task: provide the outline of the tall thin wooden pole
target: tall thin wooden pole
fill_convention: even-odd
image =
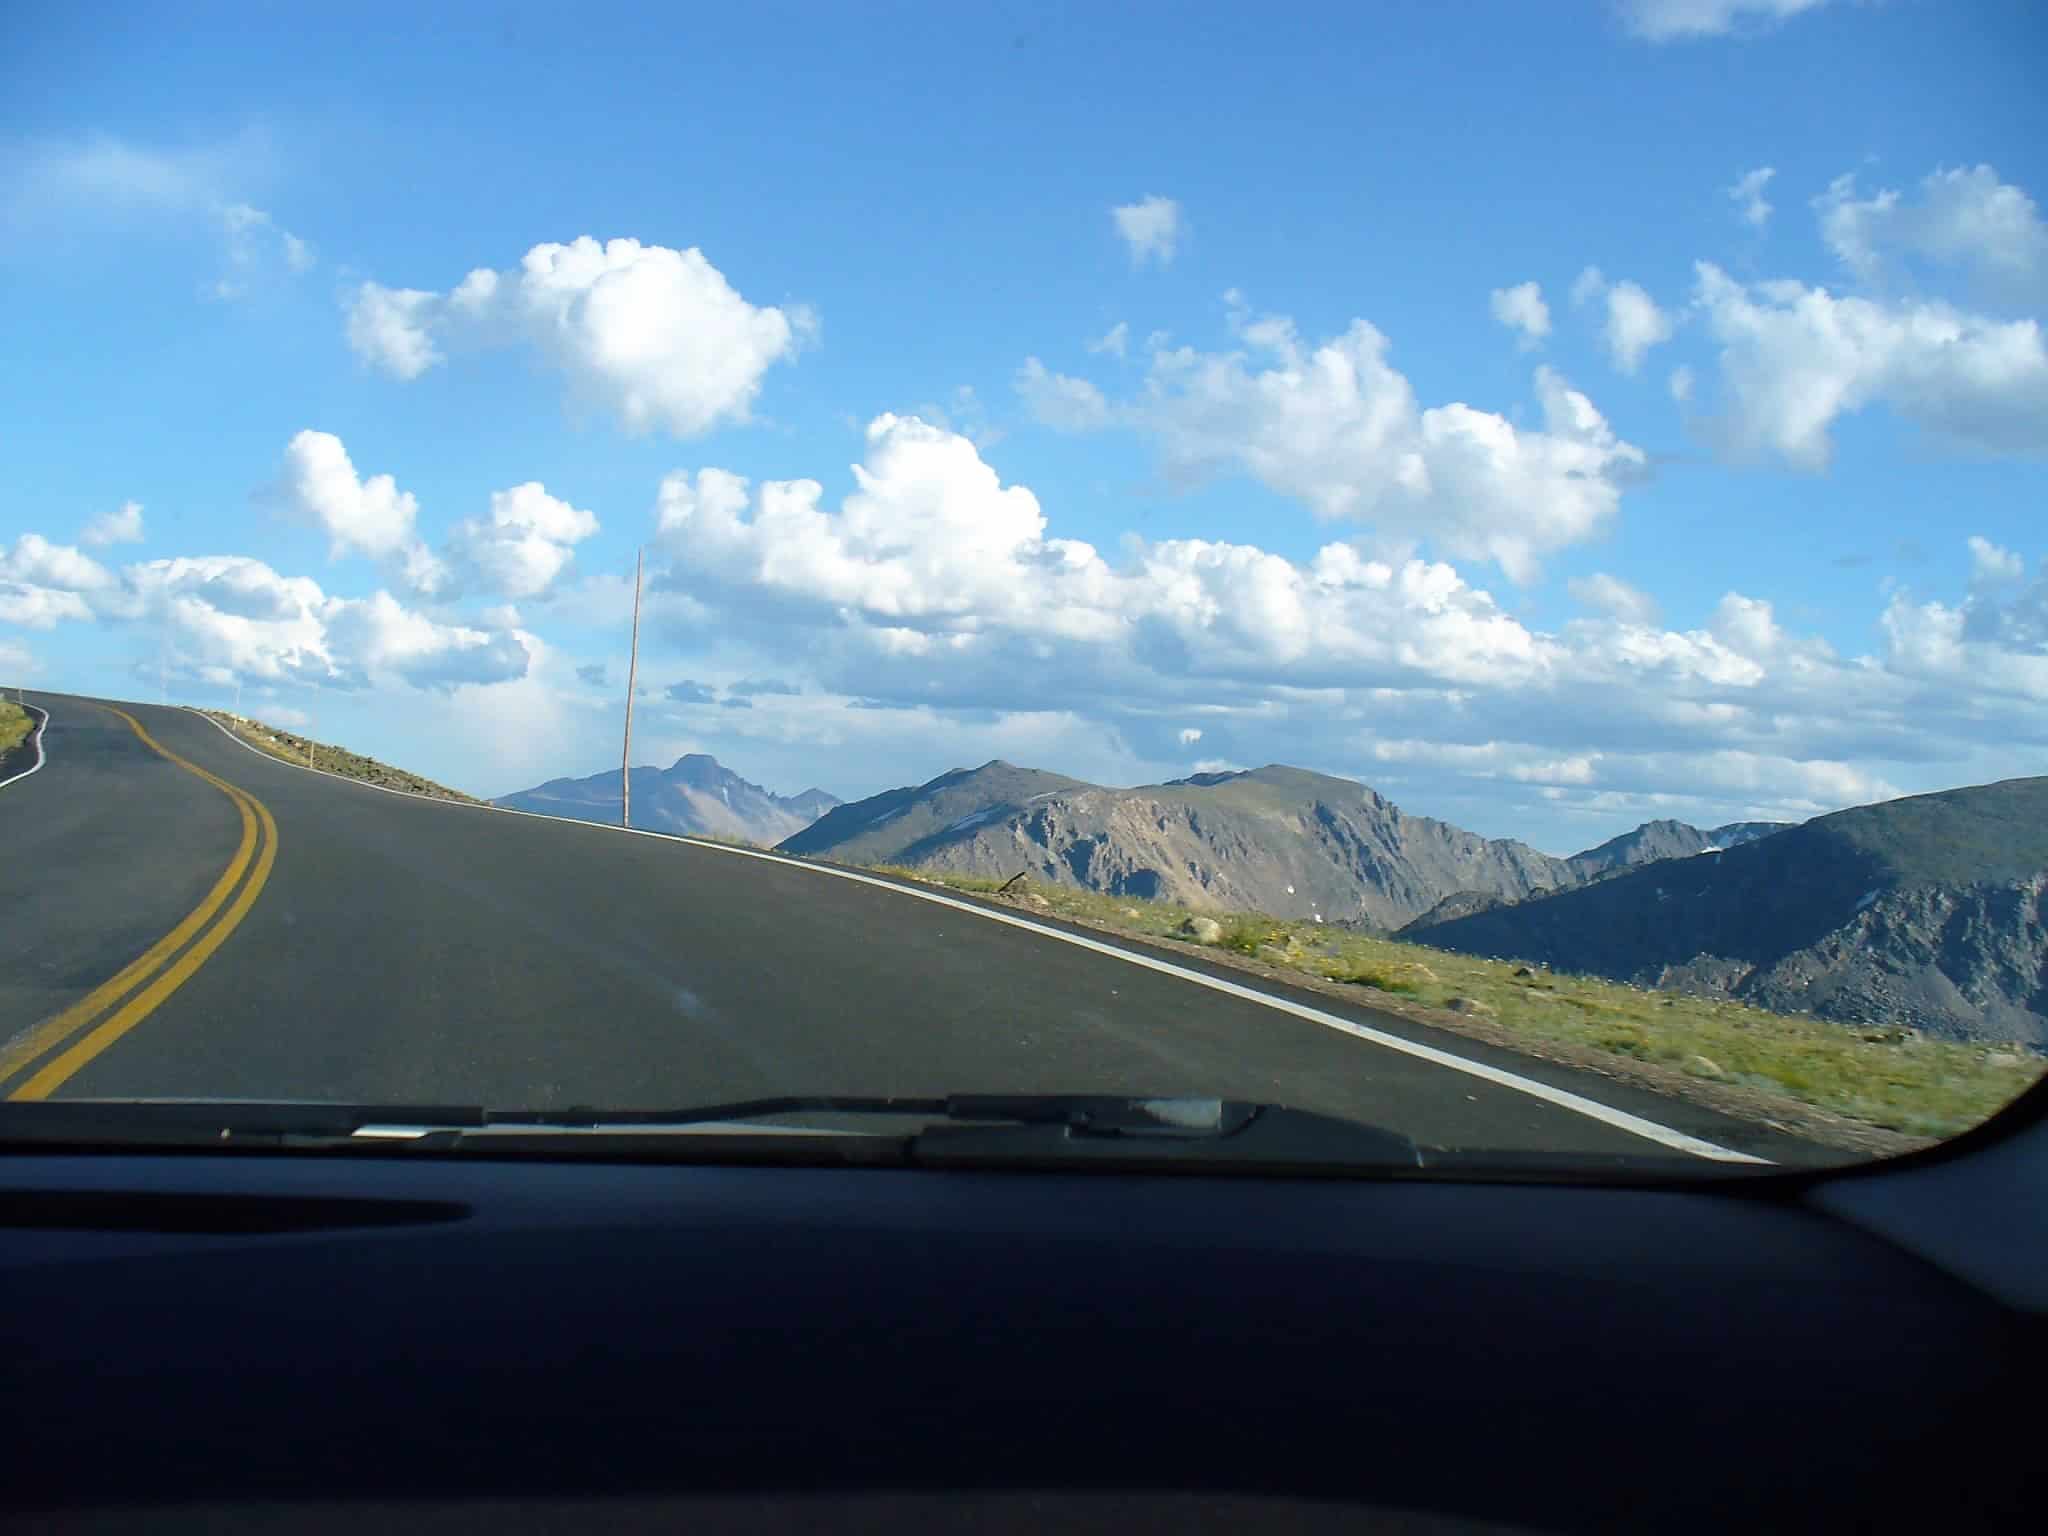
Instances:
[[[625,716],[624,747],[622,757],[622,826],[630,827],[630,767],[633,697],[637,674],[637,643],[640,611],[643,550],[636,550],[636,573],[628,688]]]

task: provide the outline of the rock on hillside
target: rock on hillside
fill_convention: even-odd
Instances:
[[[768,847],[802,829],[840,802],[822,790],[810,789],[795,797],[781,798],[733,773],[706,754],[687,754],[666,769],[638,766],[631,771],[633,825],[659,831],[729,837]],[[497,806],[616,825],[621,815],[620,775],[616,770],[579,778],[561,778],[492,801]]]
[[[783,843],[783,850],[860,863],[895,863],[1002,879],[1023,871],[1042,880],[1128,896],[1220,909],[1253,909],[1289,916],[1360,920],[1382,929],[1400,925],[1457,889],[1481,890],[1516,899],[1575,881],[1570,865],[1516,842],[1487,839],[1443,822],[1412,816],[1357,782],[1277,765],[1129,789],[1101,787],[997,761],[841,807]]]
[[[1655,865],[1538,900],[1409,930],[1402,937],[1463,952],[1505,955],[1633,982],[1738,997],[1781,1011],[1804,1010],[1846,1022],[1908,1026],[1954,1037],[2048,1044],[2048,780],[2037,777],[1902,799],[1836,813],[1723,852]]]

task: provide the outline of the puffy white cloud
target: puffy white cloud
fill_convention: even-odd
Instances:
[[[1655,43],[1700,39],[1767,27],[1824,4],[1827,0],[1614,0],[1626,29],[1638,38]]]
[[[1739,218],[1747,225],[1761,230],[1767,223],[1774,208],[1764,197],[1765,188],[1775,174],[1775,167],[1765,166],[1746,171],[1727,191],[1727,196],[1735,203]]]
[[[28,534],[0,569],[0,616],[45,627],[63,620],[139,626],[156,631],[178,672],[217,681],[248,679],[354,688],[396,680],[431,689],[517,678],[527,669],[526,636],[439,620],[406,608],[384,591],[360,600],[329,596],[310,578],[283,576],[262,561],[235,555],[172,558],[132,564],[115,575],[80,554]],[[18,588],[34,607],[25,620],[12,610],[17,573],[40,584]]]
[[[462,589],[516,600],[546,594],[573,558],[573,545],[598,532],[597,516],[549,494],[539,481],[492,493],[488,516],[463,520],[451,528],[444,555],[437,555],[416,532],[419,508],[414,494],[399,489],[389,473],[360,478],[340,438],[308,429],[297,434],[288,445],[282,491],[289,509],[329,533],[332,557],[359,553],[381,561],[387,578],[415,594],[452,598]]]
[[[1647,350],[1671,339],[1673,322],[1640,286],[1628,280],[1613,284],[1606,294],[1608,311],[1604,338],[1616,367],[1626,374],[1635,374]]]
[[[329,534],[334,555],[355,552],[377,557],[398,552],[414,539],[418,505],[413,493],[400,491],[390,473],[360,479],[341,440],[333,434],[309,429],[298,432],[288,444],[285,459],[285,489],[294,508]]]
[[[1049,372],[1036,356],[1027,358],[1015,377],[1015,389],[1038,421],[1059,431],[1078,432],[1093,431],[1109,424],[1113,415],[1101,389],[1086,379]]]
[[[97,515],[89,521],[80,536],[81,542],[98,547],[116,543],[139,542],[144,538],[142,503],[130,500],[124,502],[117,510]]]
[[[459,522],[449,538],[449,558],[459,569],[468,570],[487,588],[512,599],[535,597],[547,591],[573,558],[573,545],[599,531],[597,516],[548,494],[540,482],[530,482],[492,494],[489,517]]]
[[[12,551],[0,551],[0,579],[26,585],[92,591],[112,585],[114,578],[108,570],[73,546],[56,545],[34,532],[20,534]]]
[[[1117,206],[1110,211],[1114,227],[1127,246],[1134,267],[1141,267],[1151,260],[1165,266],[1173,259],[1182,229],[1182,210],[1175,200],[1157,195],[1150,195],[1133,204]]]
[[[1293,666],[1303,680],[1358,674],[1502,678],[1542,671],[1547,659],[1537,639],[1444,564],[1370,561],[1346,544],[1329,544],[1305,567],[1250,546],[1189,539],[1133,546],[1128,564],[1115,570],[1087,543],[1046,537],[1046,517],[1029,489],[1004,485],[967,440],[913,419],[882,416],[869,426],[867,461],[853,469],[858,489],[835,511],[826,510],[816,481],[768,482],[758,487],[719,469],[672,475],[662,485],[657,517],[663,540],[683,557],[669,576],[710,596],[763,588],[780,596],[789,622],[862,627],[875,653],[914,660],[975,651],[990,636],[1151,649],[1153,664],[1192,674],[1255,675]]]
[[[1938,301],[1885,302],[1833,294],[1789,280],[1744,285],[1710,263],[1698,263],[1695,303],[1720,347],[1720,378],[1727,415],[1720,426],[1728,447],[1742,457],[1772,452],[1799,468],[1824,469],[1831,455],[1830,426],[1842,415],[1882,402],[1937,435],[1974,449],[2031,456],[2048,450],[2048,353],[2038,321],[2001,322],[1970,314]]]
[[[1814,202],[1823,237],[1839,260],[1863,281],[1876,282],[1884,276],[1888,257],[1900,255],[1967,268],[1993,297],[2027,305],[2048,299],[2048,224],[2023,189],[2003,182],[1990,165],[1939,169],[1923,179],[1914,198],[1888,188],[1865,198],[1858,197],[1853,173],[1840,176]]]
[[[1493,785],[1474,802],[1496,818],[1515,795],[1543,792],[1543,814],[1646,815],[1803,816],[1874,796],[2008,774],[2048,746],[2048,712],[2040,709],[2028,637],[2048,633],[2048,607],[2012,582],[1953,606],[1894,603],[1885,650],[1851,658],[1790,627],[1766,598],[1729,592],[1699,628],[1663,629],[1649,597],[1608,576],[1574,583],[1574,597],[1596,613],[1546,633],[1518,619],[1448,564],[1381,560],[1342,542],[1295,561],[1251,545],[1192,539],[1127,542],[1113,561],[1086,544],[1058,538],[1029,489],[1004,483],[967,440],[905,417],[876,420],[851,493],[834,506],[816,481],[749,482],[713,468],[669,477],[658,510],[672,562],[655,586],[685,589],[706,613],[696,644],[735,647],[736,665],[807,672],[803,702],[762,697],[747,734],[842,730],[841,709],[891,722],[903,753],[941,739],[936,719],[1091,721],[1112,753],[1138,756],[1145,774],[1183,772],[1191,730],[1218,760],[1291,761],[1362,775],[1402,797],[1402,763],[1424,768],[1423,742],[1446,769],[1407,781],[1447,815],[1449,786]],[[1979,563],[2010,575],[2005,552],[1987,547]],[[1973,668],[2000,681],[1988,692],[1970,682]]]
[[[1689,404],[1693,398],[1696,382],[1694,371],[1689,365],[1680,365],[1672,370],[1668,382],[1669,391],[1674,401],[1682,405]]]
[[[390,473],[360,479],[342,441],[333,434],[309,429],[298,432],[287,446],[281,491],[287,510],[323,529],[329,536],[332,559],[356,552],[382,561],[389,576],[414,592],[431,593],[445,585],[448,571],[415,531],[419,505],[413,494],[399,489]]]
[[[1648,349],[1668,341],[1674,333],[1674,322],[1639,284],[1626,280],[1610,283],[1598,267],[1588,266],[1581,272],[1570,291],[1574,308],[1604,298],[1606,315],[1601,337],[1616,368],[1627,375],[1635,373]]]
[[[1567,585],[1568,592],[1575,601],[1624,623],[1641,626],[1655,626],[1659,620],[1657,604],[1649,595],[1607,573],[1595,573],[1589,576],[1570,580]]]
[[[1088,351],[1092,353],[1106,353],[1120,359],[1126,358],[1128,347],[1128,324],[1120,320],[1101,337],[1086,344]]]
[[[363,361],[397,378],[410,381],[444,360],[430,333],[430,327],[437,322],[443,301],[435,294],[417,289],[389,289],[371,281],[358,286],[348,312],[346,333],[350,347]]]
[[[1192,746],[1201,740],[1203,733],[1200,728],[1183,728],[1177,734],[1177,739],[1180,745],[1184,747]]]
[[[113,574],[74,547],[55,544],[32,532],[20,535],[11,551],[0,547],[0,622],[46,631],[62,621],[88,619],[91,611],[84,594],[99,592],[115,584]]]
[[[1188,478],[1225,467],[1241,469],[1276,491],[1300,499],[1322,518],[1355,518],[1386,539],[1427,540],[1451,556],[1496,560],[1517,582],[1534,578],[1541,555],[1589,537],[1613,514],[1625,482],[1647,463],[1641,450],[1619,439],[1590,401],[1547,366],[1533,376],[1544,425],[1537,431],[1459,402],[1421,409],[1407,378],[1388,362],[1389,340],[1363,319],[1335,338],[1309,346],[1284,316],[1239,323],[1243,350],[1208,355],[1189,348],[1155,354],[1144,398],[1131,411],[1160,438],[1170,472]]]
[[[1491,311],[1496,320],[1517,333],[1519,346],[1525,350],[1536,346],[1549,334],[1551,325],[1548,307],[1542,296],[1540,285],[1532,280],[1511,287],[1493,290],[1490,295]]]
[[[659,430],[686,438],[720,425],[747,421],[768,367],[792,357],[817,324],[808,309],[753,306],[696,247],[679,250],[626,238],[601,242],[585,235],[567,243],[536,244],[514,270],[475,269],[446,296],[364,284],[348,317],[350,342],[360,354],[400,377],[414,377],[440,359],[436,337],[449,334],[484,345],[517,339],[532,346],[564,375],[572,401],[614,413],[629,432]]]
[[[79,594],[0,578],[0,622],[36,629],[49,629],[63,621],[89,619],[90,611]]]
[[[1961,604],[1915,600],[1905,592],[1895,593],[1881,620],[1888,668],[1936,685],[1950,708],[1987,716],[1986,697],[2000,695],[2023,702],[2035,722],[2048,717],[2048,560],[2043,561],[2033,580],[2019,587],[2006,562],[1996,560],[1987,580],[1983,572]],[[2022,738],[2038,745],[2043,733],[2037,724]]]
[[[850,608],[893,624],[979,610],[1000,612],[1037,594],[1035,575],[1048,575],[1074,595],[1074,622],[1086,623],[1084,596],[1104,567],[1088,544],[1043,538],[1044,519],[1035,497],[1023,487],[1003,487],[970,440],[912,418],[882,415],[867,427],[868,457],[853,471],[858,487],[836,514],[821,508],[822,487],[813,480],[766,482],[751,496],[748,481],[717,468],[668,476],[662,484],[656,512],[659,535],[686,558],[689,570],[732,583],[773,588],[810,604]],[[918,645],[924,638],[912,629],[897,645]]]
[[[2024,576],[2025,566],[2021,556],[1978,535],[1971,535],[1966,542],[1971,556],[1973,583],[1988,584],[2021,580]]]
[[[392,675],[420,688],[447,690],[463,684],[488,684],[513,680],[525,675],[529,661],[528,649],[520,632],[486,630],[442,623],[404,607],[382,590],[361,601],[330,601],[322,615],[328,635],[339,653],[371,676]]]

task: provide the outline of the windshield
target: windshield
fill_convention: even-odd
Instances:
[[[1385,1168],[1752,1171],[1904,1154],[1981,1124],[2048,1064],[2048,551],[2041,518],[2048,439],[2048,110],[2033,6],[1622,0],[1571,5],[526,7],[132,11],[15,4],[0,25],[8,501],[0,554],[0,1137],[584,1154],[610,1137],[681,1159],[757,1134],[791,1157],[906,1133],[926,1148],[1090,1148]]]

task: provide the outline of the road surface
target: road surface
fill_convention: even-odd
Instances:
[[[236,1097],[541,1108],[654,1108],[793,1093],[1093,1092],[1218,1096],[1284,1103],[1382,1125],[1442,1147],[1664,1155],[1693,1141],[1780,1161],[1814,1161],[1820,1150],[1735,1119],[1213,965],[1046,924],[725,847],[402,796],[305,770],[255,752],[191,710],[30,693],[48,713],[42,769],[0,789],[0,1094],[19,1097]]]

